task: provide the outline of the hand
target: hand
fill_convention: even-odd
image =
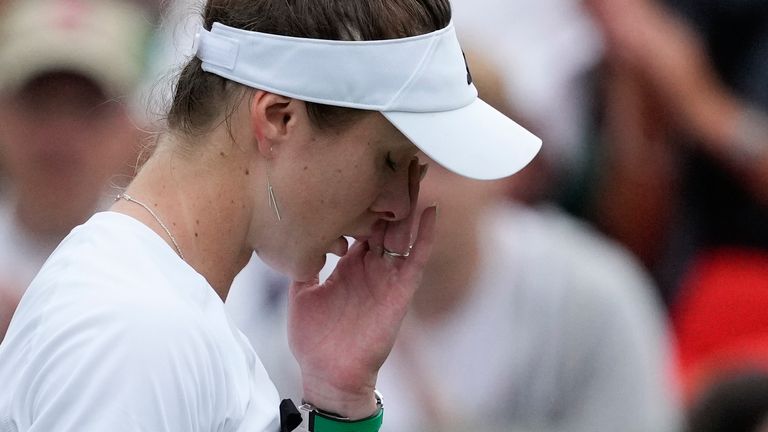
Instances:
[[[370,416],[376,409],[374,391],[378,371],[391,350],[401,323],[414,293],[419,284],[432,247],[436,220],[436,207],[427,208],[420,216],[417,237],[409,256],[402,258],[383,255],[383,248],[397,252],[408,251],[415,214],[421,174],[418,162],[413,162],[409,169],[409,185],[412,211],[404,220],[393,222],[379,221],[375,225],[368,241],[356,242],[341,260],[331,277],[322,285],[317,281],[292,284],[289,295],[289,338],[292,351],[301,367],[305,399],[321,409],[354,419]]]

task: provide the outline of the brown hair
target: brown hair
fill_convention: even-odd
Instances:
[[[297,37],[337,40],[375,40],[399,38],[418,35],[444,28],[450,22],[451,12],[448,0],[208,0],[203,12],[204,27],[210,30],[214,22],[246,30]],[[202,71],[200,59],[194,58],[182,69],[174,92],[174,96],[168,115],[168,124],[171,129],[193,135],[210,129],[225,111],[225,122],[239,97],[245,96],[245,87],[224,78]],[[364,111],[311,103],[306,103],[308,114],[315,125],[322,128],[344,123]]]

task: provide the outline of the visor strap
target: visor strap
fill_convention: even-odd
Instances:
[[[236,64],[239,51],[239,41],[221,35],[217,35],[212,33],[201,26],[195,36],[195,43],[194,54],[203,62],[219,67],[233,70]]]

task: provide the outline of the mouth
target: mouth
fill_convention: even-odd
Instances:
[[[370,234],[345,234],[335,239],[329,249],[329,253],[332,253],[342,258],[348,252],[350,245],[349,239],[353,239],[356,243],[361,242],[366,242],[370,238]]]

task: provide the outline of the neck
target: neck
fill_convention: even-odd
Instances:
[[[130,196],[151,208],[174,237],[188,264],[205,277],[222,300],[226,300],[233,279],[247,263],[251,255],[251,249],[248,245],[247,236],[252,218],[250,205],[243,194],[246,168],[242,159],[225,151],[216,151],[217,158],[197,154],[183,155],[170,149],[177,147],[171,143],[162,143],[166,145],[161,146],[145,165],[126,191]],[[159,223],[147,210],[132,202],[121,200],[113,205],[113,210],[127,214],[146,224],[165,240],[176,251],[171,239]]]
[[[427,324],[439,322],[454,313],[471,293],[475,277],[480,264],[480,225],[467,224],[468,229],[461,229],[462,235],[453,236],[449,244],[435,244],[434,252],[424,271],[422,282],[417,290],[412,303],[412,315],[421,322]]]

